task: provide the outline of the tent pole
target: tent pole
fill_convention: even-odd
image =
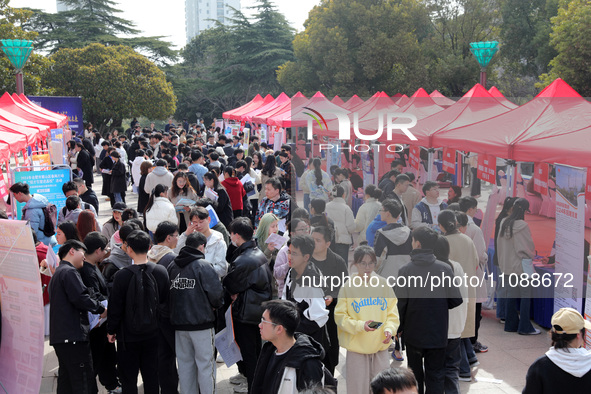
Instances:
[[[514,197],[515,193],[515,182],[516,178],[515,174],[516,166],[516,162],[513,160],[507,160],[507,191],[506,196],[509,197]]]
[[[434,159],[434,155],[435,149],[433,148],[429,148],[428,151],[428,166],[427,170],[428,170],[427,180],[432,181],[434,177],[433,170]]]

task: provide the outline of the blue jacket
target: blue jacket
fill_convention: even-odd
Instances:
[[[366,238],[369,246],[373,247],[375,242],[375,237],[378,230],[386,226],[386,222],[381,220],[381,216],[379,213],[374,220],[370,223],[366,231]]]
[[[37,236],[38,240],[48,246],[53,246],[57,244],[55,236],[48,237],[43,234],[43,231],[45,223],[45,217],[42,209],[46,207],[49,202],[47,198],[39,194],[34,194],[30,200],[24,205],[22,220],[29,220],[32,230],[34,230]]]

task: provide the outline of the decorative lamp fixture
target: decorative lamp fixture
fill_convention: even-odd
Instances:
[[[478,62],[481,67],[480,78],[480,84],[486,88],[486,68],[498,50],[499,43],[496,41],[487,41],[485,42],[476,42],[470,43],[470,50]]]
[[[24,94],[24,87],[22,70],[33,50],[33,41],[29,40],[18,40],[2,39],[1,42],[3,51],[7,56],[15,68],[16,82],[16,94]]]

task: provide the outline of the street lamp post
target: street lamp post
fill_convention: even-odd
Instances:
[[[476,42],[470,43],[470,50],[475,57],[481,67],[480,76],[480,83],[485,89],[487,80],[486,69],[491,60],[498,50],[498,41],[487,41],[485,42]]]
[[[3,51],[7,56],[15,68],[16,82],[16,94],[24,94],[24,87],[23,74],[22,70],[29,57],[33,50],[32,41],[28,40],[16,40],[2,39],[1,42]]]

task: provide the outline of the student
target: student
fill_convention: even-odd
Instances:
[[[414,229],[420,226],[429,226],[432,228],[437,228],[437,218],[440,211],[448,207],[439,197],[439,188],[437,183],[433,181],[427,181],[423,186],[423,192],[425,196],[414,208],[413,207],[410,227]]]
[[[386,222],[386,226],[376,231],[375,248],[376,256],[382,256],[385,251],[385,258],[381,259],[380,267],[376,271],[378,275],[385,277],[391,276],[396,277],[400,268],[410,261],[409,255],[412,250],[411,230],[403,223],[399,222],[401,215],[404,210],[402,203],[394,199],[387,199],[382,202],[382,208],[380,211],[381,219]]]
[[[117,340],[118,371],[121,384],[124,393],[137,394],[137,374],[141,370],[144,387],[144,393],[149,394],[155,394],[159,393],[158,373],[157,369],[158,359],[157,343],[158,339],[158,304],[167,302],[169,287],[168,274],[163,266],[148,262],[147,255],[151,243],[149,235],[140,230],[135,230],[126,238],[126,252],[133,261],[133,265],[121,269],[115,277],[109,299],[107,330],[109,342],[113,343]],[[143,288],[145,292],[140,292],[138,288]],[[131,291],[136,293],[127,294]],[[148,324],[137,324],[148,322]]]
[[[413,373],[410,369],[402,367],[397,368],[389,368],[376,375],[371,382],[372,394],[418,394],[418,384]]]
[[[101,305],[99,301],[91,296],[88,289],[84,284],[78,271],[84,265],[84,254],[86,247],[80,241],[68,240],[58,251],[60,262],[49,284],[50,304],[50,345],[54,347],[59,365],[59,374],[57,384],[57,391],[61,393],[86,393],[97,392],[89,343],[89,330],[88,311],[105,317],[108,311]]]
[[[223,303],[223,288],[217,274],[210,263],[205,260],[204,252],[207,239],[203,234],[197,232],[188,236],[185,245],[175,259],[168,268],[170,283],[170,295],[168,304],[170,311],[170,321],[175,329],[175,347],[179,369],[179,379],[182,393],[193,393],[212,394],[216,392],[216,370],[213,345],[215,332],[216,314],[215,310],[221,307]]]
[[[246,193],[243,186],[241,182],[236,175],[236,170],[231,166],[229,165],[225,167],[224,172],[225,179],[221,183],[228,193],[233,211],[233,217],[235,218],[243,216],[244,200],[246,196]]]
[[[318,343],[305,334],[296,331],[299,324],[300,314],[294,303],[284,300],[274,300],[263,303],[264,311],[259,326],[262,339],[267,341],[264,345],[256,367],[251,393],[295,393],[322,383],[324,376],[321,360],[323,356],[323,349]]]
[[[356,226],[354,219],[354,214],[344,198],[344,188],[340,185],[336,185],[333,189],[333,200],[326,205],[326,209],[327,217],[333,220],[335,224],[335,244],[333,245],[333,249],[338,255],[342,257],[344,261],[348,263],[349,250],[353,242],[352,235],[355,231]]]
[[[49,203],[47,198],[40,194],[31,195],[29,191],[29,185],[26,183],[19,182],[14,184],[10,188],[10,192],[12,192],[15,200],[25,204],[22,209],[22,220],[28,220],[32,229],[36,233],[38,240],[48,246],[55,246],[57,243],[54,235],[49,236],[44,234],[45,226],[45,217],[43,209],[47,207]]]

